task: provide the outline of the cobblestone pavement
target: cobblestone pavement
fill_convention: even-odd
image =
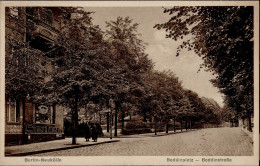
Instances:
[[[121,142],[109,143],[105,144],[79,148],[75,149],[66,150],[57,152],[51,152],[47,153],[37,154],[39,156],[246,156],[253,155],[253,150],[252,141],[250,137],[244,132],[239,128],[212,128],[208,129],[204,129],[186,132],[175,134],[171,134],[163,136],[152,137],[150,136],[133,138],[135,137],[123,138],[119,138]]]

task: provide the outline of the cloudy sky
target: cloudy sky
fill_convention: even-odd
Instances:
[[[183,82],[183,87],[194,91],[201,96],[212,98],[218,102],[223,107],[223,100],[217,88],[213,87],[209,80],[215,77],[211,73],[203,71],[198,72],[199,66],[202,62],[201,58],[197,56],[194,52],[185,50],[182,51],[179,57],[176,57],[176,49],[181,42],[180,40],[176,42],[173,40],[165,38],[165,32],[154,29],[153,26],[158,23],[163,23],[169,20],[170,16],[163,13],[163,9],[160,7],[116,7],[118,8],[110,7],[93,7],[89,8],[84,8],[88,11],[96,12],[92,15],[93,19],[93,23],[100,26],[100,27],[104,32],[106,30],[105,25],[105,21],[117,20],[116,19],[118,16],[125,17],[129,16],[133,21],[135,23],[139,23],[138,32],[142,34],[141,39],[148,44],[146,51],[149,55],[149,58],[152,59],[155,64],[155,69],[162,71],[165,70],[170,70],[174,72],[179,78]]]

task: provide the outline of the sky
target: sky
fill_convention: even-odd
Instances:
[[[218,102],[220,106],[223,106],[222,94],[219,93],[217,88],[212,85],[209,80],[214,78],[212,73],[202,70],[198,72],[200,65],[203,62],[200,57],[196,55],[193,51],[181,50],[180,56],[176,57],[176,51],[178,46],[183,41],[174,41],[174,40],[165,38],[165,32],[153,28],[154,24],[163,23],[169,20],[170,16],[167,14],[163,13],[163,9],[160,7],[91,7],[89,8],[85,8],[85,10],[95,12],[92,16],[94,25],[99,25],[103,32],[106,30],[105,21],[109,21],[114,20],[119,16],[124,17],[129,17],[133,19],[133,23],[139,23],[138,32],[143,35],[140,37],[144,42],[148,44],[146,48],[146,52],[155,64],[155,69],[160,71],[167,70],[171,70],[182,82],[183,87],[191,90],[197,93],[200,97],[204,97],[211,98]]]

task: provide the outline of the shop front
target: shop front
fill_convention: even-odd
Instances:
[[[22,108],[23,103],[18,100],[13,102],[10,98],[6,104],[6,114],[5,137],[5,145],[13,145],[25,143],[29,143],[45,141],[64,138],[63,123],[63,114],[64,108],[60,106],[56,105],[49,105],[33,104],[33,102],[28,100],[25,103],[25,112],[23,112],[23,106]]]

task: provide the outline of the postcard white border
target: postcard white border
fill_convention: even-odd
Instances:
[[[0,135],[0,164],[3,165],[258,165],[259,157],[259,137],[258,133],[259,129],[259,2],[257,1],[21,1],[1,1],[0,14],[1,18],[0,27],[1,33],[0,38],[1,36],[0,75],[1,73],[0,82],[0,90],[1,94],[0,99]],[[50,156],[42,157],[31,156],[25,157],[4,157],[4,128],[5,122],[4,109],[4,83],[5,67],[4,60],[5,51],[4,47],[5,43],[5,6],[71,6],[94,7],[145,7],[178,6],[254,6],[254,31],[255,35],[254,40],[254,91],[254,126],[255,126],[253,138],[254,144],[254,156],[77,156],[69,157],[71,156],[57,157],[63,160],[58,163],[53,162],[51,163],[28,163],[24,162],[24,158],[50,158]],[[201,161],[202,157],[209,158],[228,158],[232,159],[232,162],[222,162],[224,163],[216,162],[195,162],[191,163],[187,162],[167,162],[167,158],[190,158]]]

